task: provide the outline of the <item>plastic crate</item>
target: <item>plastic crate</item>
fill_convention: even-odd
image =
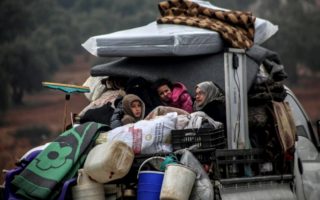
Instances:
[[[215,148],[212,148],[208,149],[199,149],[190,151],[192,152],[192,153],[198,161],[202,164],[209,164],[209,165],[213,163],[215,158],[215,153],[216,149]]]
[[[192,146],[196,145],[198,149],[210,149],[208,148],[222,149],[226,147],[226,140],[224,130],[223,128],[216,129],[208,128],[202,128],[198,129],[193,129],[173,130],[171,131],[172,143],[173,151],[185,148],[188,148]]]
[[[251,149],[237,149],[239,150],[231,149],[218,149],[215,151],[213,156],[215,173],[216,177],[223,179],[237,178],[250,177],[266,177],[271,175],[273,176],[277,175],[281,176],[285,174],[289,174],[289,175],[293,173],[293,161],[287,161],[280,159],[275,159],[271,160],[267,159],[265,149],[257,148]]]

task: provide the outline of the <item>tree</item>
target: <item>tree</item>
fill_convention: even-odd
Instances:
[[[37,55],[29,42],[26,38],[17,38],[14,42],[9,45],[4,46],[3,58],[2,59],[1,66],[6,66],[6,70],[8,78],[9,83],[11,88],[12,98],[13,103],[17,104],[21,104],[23,96],[25,92],[31,92],[37,90],[41,88],[41,82],[44,77],[46,77],[46,69],[48,69],[48,65],[45,60],[41,56]]]
[[[79,46],[79,37],[74,23],[69,14],[54,1],[46,0],[32,0],[28,1],[18,0],[13,1],[7,0],[0,1],[0,48],[3,52],[0,56],[0,62],[1,72],[0,81],[3,81],[0,92],[1,99],[4,103],[0,106],[0,110],[3,111],[8,107],[9,95],[15,104],[21,104],[24,94],[36,91],[41,87],[41,81],[47,78],[56,70],[61,63],[64,64],[72,62],[73,58],[73,53],[77,50],[76,46]]]
[[[297,0],[290,2],[279,4],[279,1],[274,0],[264,1],[257,10],[261,15],[261,17],[265,17],[275,24],[279,25],[279,30],[277,34],[266,42],[265,46],[278,52],[289,75],[289,81],[293,83],[297,80],[296,76],[296,66],[299,64],[307,65],[315,70],[320,70],[320,62],[317,51],[320,47],[320,43],[318,36],[320,33],[320,29],[319,25],[320,15],[319,9],[314,4],[314,2]],[[273,3],[278,3],[279,5],[275,7]],[[265,10],[273,11],[271,12],[266,12]]]
[[[0,67],[0,100],[0,114],[1,114],[8,109],[9,105],[9,98],[8,100],[9,92],[9,82],[6,77],[4,69]],[[1,55],[1,51],[0,53]]]
[[[317,51],[320,47],[320,40],[317,38],[320,33],[320,28],[319,24],[320,18],[320,9],[315,5],[315,1],[309,0],[307,1],[303,0],[281,1],[277,0],[259,1],[244,1],[246,2],[223,0],[225,1],[217,0],[216,3],[223,7],[244,10],[250,10],[257,16],[268,20],[279,26],[279,31],[265,43],[262,45],[274,51],[278,52],[287,72],[289,75],[289,81],[294,82],[297,80],[296,75],[296,66],[300,64],[308,66],[316,70],[320,70],[320,61],[317,54]]]
[[[32,18],[29,17],[32,15],[32,11],[26,7],[25,6],[25,2],[22,0],[17,0],[13,1],[9,0],[1,0],[0,3],[0,44],[14,40],[18,35],[24,35],[29,33],[33,29],[34,25],[32,22]]]
[[[8,60],[11,64],[14,61],[10,61],[6,56],[8,55],[7,49],[8,51],[10,47],[10,43],[14,41],[18,35],[24,35],[29,34],[33,27],[32,19],[29,16],[31,15],[31,11],[25,7],[25,4],[23,0],[9,1],[11,0],[2,0],[0,3],[0,52],[0,79],[1,83],[0,90],[0,113],[5,111],[9,105],[10,87],[10,74],[8,74],[8,70],[10,67]]]

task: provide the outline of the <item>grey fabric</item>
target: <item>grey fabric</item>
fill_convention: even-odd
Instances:
[[[194,88],[199,83],[205,81],[212,81],[217,84],[220,88],[224,89],[224,53],[222,52],[216,54],[182,57],[134,57],[122,58],[113,62],[94,66],[91,70],[91,76],[120,76],[137,77],[141,76],[149,81],[154,81],[160,78],[166,77],[173,82],[183,82],[187,88]],[[246,60],[247,62],[247,86],[250,87],[255,79],[259,66],[255,61],[248,57]],[[191,89],[190,93],[194,96],[194,91]]]
[[[257,45],[255,45],[246,52],[247,56],[251,58],[256,61],[259,65],[263,64],[266,70],[274,81],[282,81],[288,77],[285,71],[278,54],[275,52]]]

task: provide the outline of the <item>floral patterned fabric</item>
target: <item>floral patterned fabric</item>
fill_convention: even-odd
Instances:
[[[51,198],[58,194],[59,186],[65,181],[75,176],[77,171],[83,164],[87,155],[100,131],[106,131],[104,125],[92,122],[88,122],[77,127],[66,131],[59,136],[56,140],[52,142],[23,170],[21,174],[17,175],[12,182],[18,189],[16,193],[24,197],[24,199],[42,199]]]

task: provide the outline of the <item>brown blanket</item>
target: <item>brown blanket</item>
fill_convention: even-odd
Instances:
[[[254,36],[254,23],[256,18],[252,14],[248,12],[234,11],[226,11],[216,10],[209,8],[203,7],[194,2],[183,0],[167,0],[169,1],[160,2],[158,6],[162,17],[157,20],[157,23],[162,24],[178,24],[198,27],[207,29],[219,32],[228,45],[235,48],[242,48],[246,49],[250,48],[253,44]]]
[[[288,150],[294,147],[294,144],[297,138],[297,132],[293,116],[292,111],[288,103],[289,102],[280,102],[272,101],[273,108],[274,112],[277,131],[278,136],[282,149],[285,154]]]

